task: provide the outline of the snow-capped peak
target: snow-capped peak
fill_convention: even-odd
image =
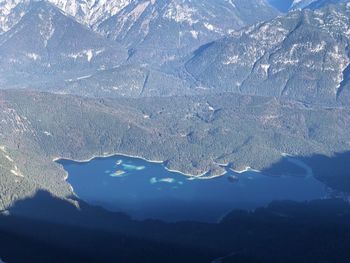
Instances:
[[[131,2],[131,0],[68,0],[47,0],[52,3],[58,7],[66,13],[76,18],[80,22],[87,25],[92,26],[114,15]]]
[[[67,14],[74,17],[79,22],[92,27],[102,21],[114,15],[131,2],[131,0],[46,0],[59,8]],[[0,0],[0,33],[7,31],[20,20],[27,11],[30,3],[40,1],[38,0]]]

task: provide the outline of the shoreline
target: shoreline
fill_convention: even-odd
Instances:
[[[105,153],[102,155],[94,155],[90,158],[84,159],[74,159],[61,157],[57,157],[53,158],[53,162],[56,162],[60,160],[66,160],[75,162],[80,163],[86,163],[98,158],[104,158],[117,157],[117,156],[133,158],[142,160],[151,163],[159,164],[163,164],[165,169],[169,172],[179,174],[189,178],[207,180],[214,179],[223,176],[227,174],[231,171],[237,174],[243,174],[249,172],[262,173],[262,171],[254,169],[249,166],[244,166],[246,167],[240,170],[237,170],[233,168],[228,168],[228,166],[231,163],[225,164],[221,164],[215,163],[222,167],[226,167],[225,171],[219,174],[216,174],[205,176],[212,171],[210,170],[205,171],[200,174],[196,175],[187,172],[183,172],[179,170],[170,168],[164,165],[165,161],[148,159],[144,157],[136,155],[120,153],[115,153],[111,154],[109,153]],[[313,172],[311,168],[306,164],[300,161],[302,163],[295,163],[299,160],[293,160],[293,155],[285,153],[281,153],[281,156],[296,165],[305,169],[307,173],[307,176],[313,176]],[[64,180],[67,181],[69,175],[67,171]]]
[[[245,172],[250,172],[263,173],[259,170],[254,169],[249,166],[246,166],[244,169],[240,170],[236,170],[232,168],[228,168],[235,173],[240,174],[247,173]]]
[[[205,174],[200,176],[201,177],[195,177],[195,179],[200,180],[209,180],[214,179],[225,176],[225,175],[229,173],[228,172],[226,169],[223,173],[216,175],[215,174],[213,175],[206,176]]]
[[[79,160],[61,157],[54,157],[52,161],[57,163],[57,161],[62,160],[66,160],[75,162],[80,163],[86,163],[98,158],[107,158],[119,156],[133,158],[142,160],[150,163],[163,164],[165,163],[165,161],[155,160],[151,160],[140,156],[127,154],[117,153],[113,154],[95,155],[91,157],[91,158]],[[177,173],[190,178],[199,178],[204,176],[211,171],[209,171],[209,170],[202,173],[203,174],[195,175],[189,173],[183,172],[182,172],[178,170],[169,168],[164,165],[164,168],[169,172]],[[227,172],[226,170],[224,174],[218,175],[214,177],[213,178],[225,175]],[[68,172],[66,172],[67,176],[66,176],[65,180],[66,182],[69,176]],[[212,178],[207,178],[210,179]]]
[[[89,162],[95,159],[100,158],[107,158],[111,157],[120,156],[134,158],[140,159],[151,163],[164,163],[165,161],[154,160],[150,160],[140,156],[124,154],[120,153],[116,153],[114,154],[109,154],[99,155],[95,155],[90,158],[86,159],[74,159],[62,157],[57,157],[53,158],[53,162],[57,162],[59,160],[64,160],[73,161],[78,163],[82,163]]]
[[[178,170],[172,169],[165,166],[163,167],[169,172],[173,173],[177,173],[185,176],[190,178],[201,179],[202,176],[202,178],[210,171],[203,172],[203,173],[198,175],[194,175],[189,173],[182,172]]]

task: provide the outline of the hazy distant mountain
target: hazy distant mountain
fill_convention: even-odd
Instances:
[[[158,64],[163,64],[174,60],[205,43],[223,36],[235,30],[254,23],[271,19],[279,13],[264,0],[239,0],[233,1],[223,0],[219,1],[213,0],[196,0],[192,1],[186,0],[138,0],[132,2],[116,15],[108,19],[99,26],[98,30],[109,38],[116,40],[129,48],[129,53],[133,60],[153,63]]]
[[[271,21],[256,25],[240,32],[232,36],[202,47],[193,54],[193,58],[185,65],[189,73],[203,85],[218,91],[231,91],[244,94],[251,94],[267,96],[287,97],[305,102],[316,103],[335,103],[336,99],[342,96],[349,81],[349,68],[350,60],[348,47],[350,35],[350,5],[338,5],[315,11],[307,10],[290,12],[286,17],[279,17]]]
[[[57,72],[70,74],[76,71],[86,72],[103,68],[116,66],[123,62],[127,56],[126,50],[115,42],[107,40],[101,36],[93,32],[70,17],[65,16],[59,9],[46,2],[38,2],[30,4],[28,12],[23,17],[19,23],[15,25],[12,29],[1,36],[0,43],[0,78],[9,78],[13,74],[19,73],[23,79],[25,74],[37,76],[40,75],[46,76],[47,73],[53,73]]]

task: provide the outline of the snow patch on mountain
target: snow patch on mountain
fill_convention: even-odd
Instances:
[[[0,34],[7,31],[14,25],[24,16],[26,9],[27,5],[29,4],[30,0],[4,0],[0,1]]]
[[[66,13],[76,18],[80,22],[87,25],[91,26],[95,26],[95,25],[116,14],[123,8],[131,2],[131,0],[48,0],[52,3],[58,7]]]
[[[195,14],[199,11],[185,3],[181,3],[173,2],[171,3],[170,3],[166,12],[165,13],[164,17],[170,20],[174,20],[178,23],[186,23],[192,26],[193,24],[198,23],[198,19],[195,18]]]

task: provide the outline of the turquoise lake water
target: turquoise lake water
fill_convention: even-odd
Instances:
[[[189,220],[194,220],[206,222],[214,222],[218,220],[232,209],[252,209],[269,203],[274,200],[290,200],[301,201],[321,198],[326,195],[326,187],[312,176],[298,177],[288,176],[272,177],[253,172],[238,174],[228,169],[228,173],[224,176],[208,180],[189,178],[179,173],[167,171],[163,164],[148,162],[141,159],[123,156],[114,156],[103,158],[96,158],[87,162],[78,162],[62,159],[58,161],[69,174],[68,181],[72,186],[76,195],[83,200],[94,205],[99,205],[109,210],[125,212],[136,219],[159,219],[168,221]]]

